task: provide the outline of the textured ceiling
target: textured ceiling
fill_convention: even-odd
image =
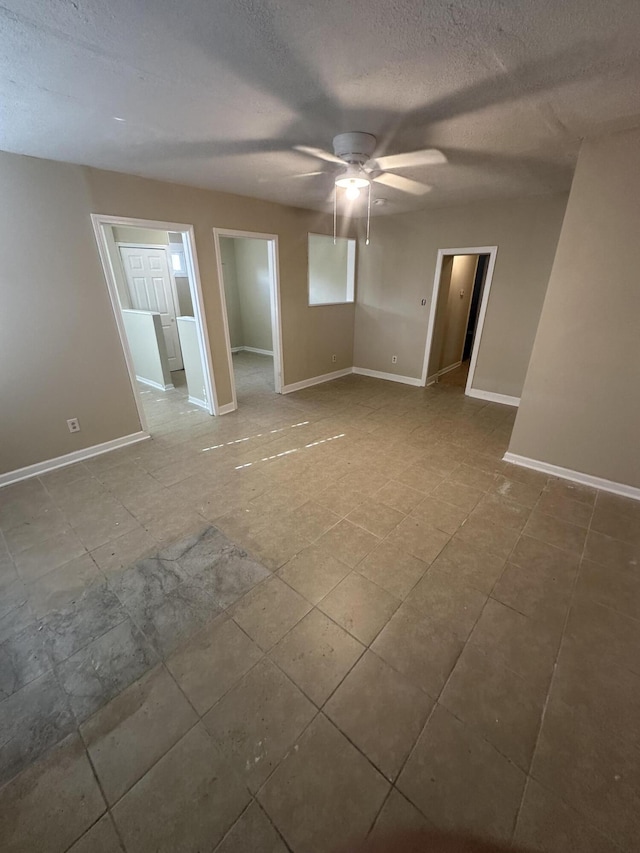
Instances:
[[[351,130],[369,131],[379,138],[379,155],[426,147],[438,147],[448,156],[448,165],[412,169],[400,173],[433,185],[432,193],[418,199],[378,186],[375,193],[388,200],[381,213],[476,199],[538,194],[568,189],[581,137],[640,124],[640,0],[431,0],[86,0],[6,0],[0,7],[0,149],[232,192],[322,210],[331,190],[331,177],[288,178],[295,173],[324,168],[320,161],[290,150],[295,143],[328,148],[335,133]]]

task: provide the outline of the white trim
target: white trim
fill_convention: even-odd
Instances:
[[[162,391],[173,390],[175,386],[172,383],[164,385],[162,384],[146,378],[144,378],[136,374],[136,380],[144,384]]]
[[[271,351],[263,349],[247,346],[244,346],[243,349],[248,352],[274,357],[274,352],[272,349]]]
[[[188,402],[199,407],[204,409],[208,411],[208,407],[205,401],[192,396],[188,396]]]
[[[241,346],[237,347],[231,347],[231,353],[237,353],[235,352],[245,351],[254,353],[273,357],[274,353],[273,351],[247,346]]]
[[[485,400],[496,403],[517,407],[520,405],[520,397],[505,395],[497,393],[475,389],[471,389],[465,392],[466,394],[474,398]]]
[[[142,429],[148,431],[147,422],[135,378],[135,372],[121,314],[121,308],[117,290],[115,276],[107,246],[104,227],[117,225],[155,229],[181,233],[183,237],[183,245],[201,359],[204,378],[204,388],[207,399],[207,412],[214,415],[219,413],[210,343],[204,308],[204,300],[196,252],[194,227],[188,224],[167,222],[101,214],[91,214],[91,219],[108,290],[138,412]]]
[[[485,275],[481,297],[481,303],[475,329],[469,371],[465,389],[465,394],[472,396],[471,391],[472,391],[478,357],[490,295],[497,255],[498,246],[490,247],[489,258]],[[483,250],[477,254],[484,254],[487,253]]]
[[[435,320],[444,256],[489,254],[489,260],[483,284],[481,304],[475,331],[469,371],[465,392],[468,396],[476,396],[471,394],[479,350],[492,282],[498,248],[497,246],[482,246],[478,247],[450,248],[438,250],[429,314],[421,385],[426,386],[430,378],[427,374],[433,339]]]
[[[330,234],[325,234],[318,232],[308,232],[307,237],[307,306],[311,308],[350,304],[355,304],[356,270],[356,260],[357,238],[341,235],[337,236]],[[330,239],[335,243],[336,239],[347,240],[347,267],[346,296],[344,300],[333,302],[310,302],[310,276],[309,253],[309,237],[313,236]]]
[[[458,368],[463,364],[461,360],[453,364],[440,370],[437,375],[441,376]]]
[[[426,385],[430,385],[434,383],[441,376],[458,368],[462,365],[462,361],[458,361],[458,362],[440,370],[436,373],[428,377],[427,376]]]
[[[184,251],[195,321],[204,379],[204,390],[209,414],[218,415],[220,406],[218,400],[213,363],[212,353],[204,305],[204,298],[195,245],[195,234],[194,227],[190,225],[187,230],[187,242],[183,242]],[[169,227],[168,231],[177,230]]]
[[[366,368],[354,367],[352,373],[395,382],[415,386],[423,386],[424,384],[421,378],[404,376],[396,374],[372,370]]]
[[[436,373],[426,378],[426,386],[429,386],[435,383],[439,377],[458,368],[462,365],[462,361],[458,362],[440,370]]]
[[[233,402],[220,406],[218,413],[219,415],[223,415],[231,413],[237,409],[237,404]]]
[[[354,368],[349,367],[329,373],[311,378],[287,385],[282,386],[281,393],[285,394],[300,390],[349,375],[354,372]]]
[[[135,433],[82,449],[48,460],[37,463],[18,469],[0,475],[0,487],[15,483],[33,477],[43,475],[59,468],[73,464],[151,438],[147,431],[140,431]]]
[[[224,283],[224,274],[219,241],[220,237],[243,238],[266,240],[268,248],[272,333],[274,368],[274,389],[276,393],[283,393],[283,365],[279,257],[278,235],[258,232],[253,232],[230,229],[213,228],[213,236],[217,267],[219,295],[222,309],[224,330],[232,395],[232,408],[228,409],[229,403],[225,408],[228,412],[237,409],[237,400],[234,371],[232,366],[230,335]]]
[[[602,478],[516,454],[507,451],[502,459],[509,463],[534,470],[594,488],[609,492],[636,500],[640,500],[640,488]]]

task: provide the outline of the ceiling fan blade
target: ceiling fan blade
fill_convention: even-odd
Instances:
[[[301,145],[296,145],[292,147],[298,152],[324,160],[333,163],[338,163],[344,166],[345,165],[345,161],[333,154],[325,150],[309,146]]]
[[[314,172],[301,173],[290,175],[271,177],[262,177],[258,178],[258,183],[269,183],[280,182],[283,180],[295,179],[300,178],[305,178],[313,176],[325,175],[327,173],[323,171],[312,171]]]
[[[431,190],[430,186],[401,176],[389,173],[383,173],[373,178],[375,182],[380,183],[393,189],[409,193],[415,195],[421,195],[425,194]]]
[[[380,169],[389,170],[416,167],[414,166],[437,165],[447,163],[447,158],[442,152],[436,149],[426,149],[394,155],[383,156],[370,161],[372,168],[376,167]]]

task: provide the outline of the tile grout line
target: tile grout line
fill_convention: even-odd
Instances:
[[[549,682],[541,714],[536,738],[527,774],[527,780],[516,816],[513,833],[515,835],[523,806],[525,793],[529,784],[529,780],[537,781],[531,773],[540,742],[544,723],[552,691],[553,685],[557,671],[557,667],[565,635],[575,596],[575,592],[578,582],[591,527],[591,523],[595,509],[595,500],[590,515],[589,522],[577,568],[573,582],[568,604]]]
[[[464,644],[462,649],[447,678],[436,700],[434,708],[440,705],[440,698],[444,693],[449,682],[452,678],[458,662],[460,658],[471,641],[471,637],[475,627],[478,623],[489,601],[493,600],[492,595],[494,589],[504,575],[510,558],[523,535],[523,530],[526,525],[526,521],[518,533],[517,539],[505,558],[502,571],[497,579],[494,582],[483,606]],[[513,838],[517,824],[517,820],[524,796],[527,784],[528,772],[519,767],[510,757],[506,755],[480,732],[476,731],[475,727],[470,726],[471,730],[478,736],[492,747],[501,756],[524,774],[524,783],[519,805],[514,816],[513,821],[509,835],[509,839]],[[456,719],[460,718],[450,710],[446,706],[442,705],[448,713],[451,713]],[[529,515],[533,512],[537,501],[533,508],[530,508]],[[463,720],[459,721],[467,725]],[[421,733],[419,738],[424,731],[424,727]],[[504,667],[511,671],[509,667]]]
[[[509,837],[512,841],[516,833],[519,816],[524,802],[525,793],[527,789],[531,766],[534,758],[537,745],[537,737],[530,757],[528,766],[524,773],[524,784],[518,805],[514,816]],[[515,550],[520,541],[525,534],[523,532],[530,518],[540,501],[545,490],[549,486],[550,479],[548,476],[538,498],[530,510],[527,522],[523,525],[518,537],[505,562],[505,566],[500,578],[494,584],[491,590],[490,597],[498,582],[504,575],[509,559]],[[545,697],[538,727],[538,736],[541,729],[543,715],[550,688],[550,682]]]
[[[436,709],[440,703],[439,701],[455,671],[458,662],[464,650],[469,642],[473,628],[472,628],[467,638],[463,644],[461,649],[452,666],[448,676],[442,686],[439,692],[437,697],[433,697],[428,694],[430,698],[434,699],[434,703],[414,743],[401,765],[392,783],[385,802],[391,794],[391,790],[395,789],[402,796],[410,802],[424,816],[427,821],[431,824],[431,821],[426,817],[418,806],[411,800],[409,800],[397,786],[396,783],[400,778],[405,768],[411,757],[415,751],[418,743],[423,734],[428,726],[430,721],[434,714]],[[474,624],[474,628],[481,616],[483,611],[486,606],[486,602],[490,599],[488,595],[487,598]],[[384,805],[383,803],[370,829],[370,832],[379,818],[381,812]],[[423,576],[423,578],[427,574],[433,563],[433,561]],[[444,708],[448,713],[452,713],[448,709]],[[486,742],[491,743],[485,739],[487,738],[482,737]],[[495,749],[497,748],[492,745],[494,744],[489,744]],[[505,568],[506,566],[507,560],[505,560]],[[471,730],[475,732],[475,728]],[[442,553],[443,548],[439,553]],[[513,547],[515,548],[515,544]]]
[[[339,689],[340,686],[348,676],[352,669],[357,665],[358,661],[362,660],[362,655],[366,654],[366,652],[363,652],[362,654],[356,661],[348,672],[348,673],[344,675],[342,679],[334,690],[332,694],[330,694],[330,696],[334,694],[337,689]],[[357,567],[365,558],[366,560],[366,556],[362,558],[353,568],[349,567],[349,573],[357,572]],[[311,606],[311,609],[315,609],[314,608],[319,610],[318,605],[321,602],[319,602],[315,604],[312,602],[310,602]],[[426,568],[424,573],[423,576],[424,577],[427,572],[431,569],[432,566],[433,560],[432,563],[429,563]],[[581,560],[580,567],[577,574],[576,573],[576,577],[574,580],[574,591],[575,589],[575,585],[577,582],[578,577],[579,573],[582,563],[582,561]],[[471,422],[473,418],[473,415],[469,413],[468,418],[465,419],[465,422]],[[273,577],[273,575],[277,575],[277,573],[282,567],[283,566],[279,566],[278,569],[271,573],[270,577]],[[260,584],[265,583],[270,578],[265,578],[265,580],[259,584],[252,588],[254,589],[260,586]],[[234,624],[244,633],[246,634],[242,628],[239,624],[234,621]],[[166,670],[166,662],[164,658],[161,660],[161,664],[165,667]],[[467,639],[464,644],[463,647],[463,649],[467,647],[466,646],[469,640],[468,636]],[[454,663],[449,677],[451,677],[451,674],[455,668],[456,664]],[[366,645],[365,643],[365,648],[368,650],[370,650],[370,645],[372,644]],[[389,792],[389,794],[391,790],[395,785],[395,783],[391,783],[391,786]],[[339,623],[335,623],[343,630],[345,630],[343,626],[339,625]],[[259,659],[262,660],[263,660],[266,655],[263,653],[261,658]],[[334,621],[331,617],[327,616],[327,614],[323,614],[332,621]],[[314,457],[314,464],[318,459],[320,457]],[[489,408],[488,404],[487,406],[483,406],[483,409],[489,409]],[[377,427],[374,431],[373,430],[374,434],[377,429],[381,429],[383,427]],[[473,628],[468,635],[470,636],[473,630]],[[229,618],[234,618],[229,614],[228,619]],[[326,701],[325,699],[325,705],[329,700],[328,698]],[[322,709],[317,713],[323,713]],[[397,778],[399,777],[401,771],[399,771]],[[438,703],[437,699],[434,706],[438,704]],[[287,678],[289,678],[286,674],[285,672],[284,675]],[[316,714],[313,719],[317,718],[317,714]],[[369,435],[369,433],[365,433],[365,437],[367,435]],[[525,791],[526,789],[526,785],[527,783],[528,785],[528,780],[527,782],[525,785]],[[506,564],[508,560],[505,560],[505,566]],[[445,681],[445,687],[447,682],[448,684],[448,678],[446,683]],[[373,580],[372,583],[376,584],[375,580],[374,582]],[[370,500],[372,498],[367,498],[367,500]],[[495,583],[498,583],[496,582],[498,581],[494,582],[494,586],[495,588]],[[504,567],[503,570],[502,574],[504,574]],[[354,744],[354,748],[359,749],[355,746]],[[583,554],[584,552],[584,545],[583,547]],[[389,619],[388,621],[387,619],[387,623],[384,624],[388,624]],[[301,688],[297,688],[297,685],[295,685],[298,690],[299,689]],[[304,691],[301,691],[303,694],[304,696]],[[381,630],[385,629],[384,628],[384,625],[383,627]],[[381,407],[380,412],[381,410],[384,407]],[[450,542],[451,540],[451,536],[449,540]],[[226,613],[226,610],[222,612]],[[410,750],[410,754],[412,751],[414,750]],[[446,477],[444,481],[446,482]],[[270,484],[270,488],[271,486],[273,484]],[[380,587],[383,589],[384,589],[384,587]],[[564,633],[564,628],[563,630],[563,635]],[[382,774],[385,779],[384,774]],[[375,410],[373,411],[377,411],[379,410]],[[314,498],[310,498],[311,500]],[[127,534],[123,534],[121,535],[125,535]],[[317,540],[313,540],[314,542]],[[360,641],[358,640],[358,642],[362,642]],[[549,691],[550,693],[550,689],[549,687]],[[524,799],[524,795],[523,793],[523,797]],[[374,652],[371,653],[375,654]],[[171,675],[170,671],[169,674]],[[516,540],[519,541],[519,540],[520,539]],[[340,583],[340,582],[341,581],[337,582]],[[349,633],[348,630],[347,633]],[[370,641],[373,642],[373,641],[374,640]],[[293,682],[292,682],[292,683],[296,684]],[[313,703],[314,705],[316,704],[314,703]],[[360,752],[360,750],[357,751]],[[364,756],[365,758],[367,757],[365,756]],[[388,793],[387,797],[389,795]],[[378,818],[374,819],[377,820],[377,819]],[[480,411],[482,410],[477,410]],[[522,535],[521,533],[520,536]],[[285,565],[287,564],[282,564]],[[336,586],[338,585],[337,583]],[[492,589],[493,591],[493,586]],[[572,600],[573,602],[573,597]],[[322,612],[324,611],[319,611]],[[559,650],[558,653],[559,655]],[[443,689],[444,691],[444,686]],[[426,727],[426,722],[425,725]],[[254,799],[255,801],[255,796]],[[385,800],[386,802],[386,797]],[[521,802],[522,804],[522,799]],[[323,535],[322,533],[321,535]],[[437,559],[436,557],[435,559]],[[335,588],[334,586],[333,588]],[[248,592],[250,592],[249,590]],[[309,612],[311,612],[310,610]],[[518,612],[517,610],[516,612]],[[297,622],[296,624],[298,624]],[[293,627],[295,627],[294,625]],[[292,630],[291,628],[290,630]],[[145,634],[144,636],[146,636]],[[290,678],[289,680],[291,680]],[[237,681],[236,683],[238,683]],[[431,716],[430,714],[429,716]],[[372,763],[371,761],[370,763]],[[277,766],[279,766],[278,764]],[[374,764],[373,766],[375,766]],[[215,522],[214,523],[215,525]],[[377,548],[377,545],[376,546]],[[95,560],[94,561],[95,563]],[[285,582],[286,584],[286,581]],[[303,597],[304,599],[304,596]],[[484,610],[484,607],[483,608]],[[565,623],[566,625],[566,622]],[[457,661],[456,662],[457,664]],[[555,665],[554,666],[555,668]],[[175,679],[174,680],[175,682]],[[179,688],[179,685],[178,686]],[[442,694],[442,691],[441,692]],[[406,761],[405,762],[406,764]]]
[[[92,771],[95,781],[99,789],[105,805],[105,811],[92,826],[96,823],[107,813],[114,828],[116,835],[121,846],[122,850],[126,851],[126,847],[118,826],[111,812],[111,807],[107,798],[102,784],[91,756],[83,733],[79,725],[78,728],[78,736],[83,745],[85,754]],[[74,842],[74,844],[88,832],[92,827],[88,827]],[[69,849],[73,846],[72,844]]]

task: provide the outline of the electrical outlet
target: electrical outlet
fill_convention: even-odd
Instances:
[[[332,361],[334,364],[337,360],[337,357],[334,353],[332,356]]]
[[[68,429],[71,433],[80,432],[80,427],[79,420],[76,418],[72,418],[67,420]]]
[[[393,355],[391,360],[392,364],[396,364],[397,362],[397,356],[395,355]]]

